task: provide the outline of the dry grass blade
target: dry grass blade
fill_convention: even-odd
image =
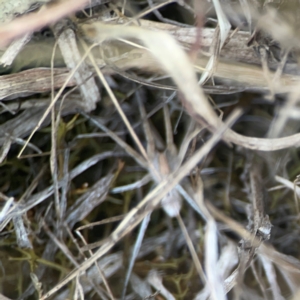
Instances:
[[[59,91],[51,102],[51,103],[46,110],[36,126],[31,133],[24,146],[21,150],[18,156],[19,157],[21,156],[24,150],[27,146],[29,142],[35,133],[40,127],[47,117],[57,101],[62,94],[64,90],[77,71],[77,70],[80,66],[80,65],[84,60],[89,53],[89,51],[96,45],[92,45],[87,51],[85,56],[83,56],[79,63],[76,66],[69,75],[68,77],[62,86]]]
[[[97,103],[100,99],[100,93],[97,87],[91,71],[89,70],[87,65],[85,61],[81,62],[81,55],[78,49],[75,32],[66,26],[68,25],[61,21],[54,27],[54,31],[57,36],[57,42],[59,46],[65,62],[67,67],[71,70],[76,68],[77,65],[79,65],[78,71],[74,74],[74,78],[79,88],[82,98],[85,111],[91,111],[95,109]]]
[[[186,243],[188,247],[194,263],[199,276],[202,282],[205,283],[207,280],[202,267],[191,239],[185,226],[180,214],[178,214],[177,218],[178,224],[179,222],[180,227],[185,239]]]
[[[218,21],[218,27],[216,31],[215,30],[214,42],[211,46],[211,51],[210,51],[212,54],[207,64],[205,69],[207,69],[202,74],[200,79],[200,83],[203,84],[209,77],[214,75],[214,73],[218,60],[220,52],[227,38],[231,28],[231,25],[228,20],[225,14],[219,1],[220,0],[213,0],[214,7],[217,15]]]
[[[133,273],[130,279],[131,285],[133,289],[136,293],[138,295],[143,299],[144,299],[147,297],[152,294],[152,292],[150,284],[145,280],[143,280]]]
[[[228,20],[223,10],[219,0],[213,0],[214,5],[218,19],[218,23],[220,27],[220,48],[222,48],[228,36],[228,34],[231,28],[231,25]]]
[[[125,299],[127,287],[131,276],[132,274],[132,270],[136,259],[140,250],[144,236],[150,220],[151,214],[150,212],[143,220],[135,243],[134,246],[127,270],[125,277],[124,284],[122,292],[122,299]]]
[[[106,196],[113,179],[114,179],[114,175],[111,174],[103,178],[87,191],[83,196],[78,198],[76,202],[69,208],[67,213],[66,220],[70,227],[73,227],[75,223],[81,220],[93,210],[97,206],[106,199]]]
[[[3,64],[1,65],[6,66],[11,65],[16,56],[17,56],[23,47],[29,42],[31,38],[31,34],[29,33],[17,40],[10,44],[10,46],[9,46],[1,57],[0,60],[0,64]]]
[[[280,289],[278,285],[278,281],[277,281],[275,269],[271,261],[269,261],[267,257],[261,256],[260,259],[262,262],[263,267],[265,271],[266,276],[270,284],[271,290],[273,295],[273,299],[276,300],[282,300],[284,299],[282,295],[281,294]]]
[[[205,234],[205,266],[207,278],[206,284],[209,290],[211,299],[226,299],[226,294],[223,285],[223,281],[220,273],[217,267],[218,261],[218,249],[217,226],[215,221],[205,206],[204,202],[203,189],[203,184],[202,179],[198,178],[196,183],[196,187],[195,198],[198,205],[203,213],[206,217],[207,222],[207,226]]]
[[[160,274],[157,271],[153,270],[148,274],[147,281],[152,285],[154,289],[159,291],[167,300],[175,300],[175,298],[165,287],[162,282],[162,278]]]
[[[28,236],[28,233],[24,224],[24,222],[21,216],[17,216],[12,219],[14,225],[17,238],[17,241],[19,248],[33,248]]]
[[[28,70],[15,74],[1,76],[0,89],[0,98],[3,99],[8,98],[12,98],[23,95],[28,95],[36,93],[49,91],[49,87],[51,86],[51,73],[50,69],[37,68]],[[54,69],[53,74],[54,77],[53,88],[56,89],[62,86],[65,82],[70,72],[66,69]],[[74,86],[76,83],[73,78],[67,83],[66,87]]]
[[[217,236],[217,229],[216,222],[211,218],[207,221],[206,238],[206,267],[208,282],[210,289],[212,299],[226,299],[225,293],[222,280],[217,268],[217,258],[218,254],[217,243],[218,245]]]

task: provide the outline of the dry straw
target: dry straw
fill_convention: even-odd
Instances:
[[[119,290],[114,289],[109,279],[128,264],[121,297],[125,300],[129,284],[134,292],[145,299],[162,295],[167,299],[176,299],[165,284],[169,276],[153,269],[142,276],[134,268],[136,259],[158,252],[157,245],[164,249],[155,264],[161,267],[172,251],[172,244],[177,255],[185,255],[184,267],[190,266],[188,287],[192,290],[192,279],[198,287],[187,296],[196,299],[227,299],[227,294],[232,288],[236,298],[249,295],[258,298],[283,299],[285,285],[294,296],[298,287],[295,282],[300,272],[300,263],[276,239],[276,234],[282,238],[299,227],[298,181],[286,178],[288,173],[295,177],[298,169],[289,167],[287,161],[300,163],[296,155],[290,155],[289,148],[300,146],[300,134],[290,129],[290,135],[282,138],[292,118],[299,120],[298,103],[298,67],[288,51],[299,49],[299,40],[286,18],[266,2],[241,0],[239,10],[218,0],[211,2],[214,13],[209,27],[202,28],[164,19],[159,9],[175,2],[198,18],[204,15],[184,1],[148,2],[149,7],[130,18],[125,14],[134,11],[129,4],[106,1],[61,1],[40,4],[38,11],[28,14],[33,1],[24,1],[21,6],[3,6],[7,23],[0,27],[1,46],[5,46],[18,37],[3,53],[1,62],[9,65],[20,56],[35,31],[48,24],[54,34],[55,49],[41,55],[42,64],[51,63],[50,69],[37,68],[0,76],[0,94],[3,111],[16,115],[0,126],[1,160],[6,168],[6,159],[15,169],[18,164],[11,161],[10,152],[14,142],[23,146],[18,157],[27,162],[20,170],[36,167],[23,181],[30,184],[16,188],[12,178],[0,181],[4,192],[0,197],[5,203],[0,213],[0,231],[13,227],[17,248],[29,263],[32,285],[21,295],[27,298],[36,290],[41,300],[53,297],[64,299],[69,297],[84,299],[92,289],[100,299],[114,299]],[[240,108],[228,108],[224,122],[218,114],[217,106],[240,106],[235,99],[262,98],[268,94],[268,104],[278,109],[265,138],[249,137],[248,131],[237,124],[238,133],[230,128],[246,113]],[[42,277],[46,269],[43,264],[58,270],[67,277],[49,290]],[[100,241],[87,243],[87,228],[120,221],[113,230],[108,226]],[[50,153],[46,152],[39,130],[51,123]],[[165,210],[168,221],[153,225],[150,220],[159,206]],[[268,190],[273,200],[269,218],[265,184],[275,184],[275,180],[281,184]],[[258,114],[247,116],[252,120],[265,120],[272,114],[257,107]],[[48,236],[43,254],[37,255],[38,247],[40,231]],[[241,13],[248,22],[245,30],[242,23],[230,18],[232,12],[237,18]],[[50,155],[50,172],[48,160],[43,161],[43,168],[34,160],[42,155]],[[271,58],[271,48],[281,46],[280,59]],[[92,218],[103,213],[108,215],[107,219],[90,225]],[[140,19],[152,12],[163,23]],[[135,246],[130,247],[134,230],[141,223]],[[83,9],[78,20],[72,15],[68,23],[60,19]],[[184,132],[178,152],[175,130]],[[20,96],[29,97],[19,105],[25,110],[18,115],[19,104],[15,99]],[[61,68],[57,61],[57,47],[67,68]],[[154,237],[147,237],[148,226],[156,233],[157,228],[164,228]],[[58,250],[63,253],[62,266],[54,262]],[[74,225],[80,222],[86,224],[76,229],[80,242],[73,236]],[[241,240],[237,243],[223,233],[228,231],[232,235],[237,234]],[[32,94],[51,93],[42,99],[32,99]],[[117,253],[114,246],[122,241],[125,247]],[[73,292],[65,286],[74,279],[75,288]],[[279,157],[275,151],[285,149],[286,156]],[[230,98],[229,103],[220,103],[220,98],[210,95],[221,95],[222,100]],[[26,14],[10,22],[14,14]],[[152,124],[161,113],[163,121]],[[159,136],[165,126],[165,141]],[[299,254],[299,250],[291,246],[291,253]],[[269,239],[281,251],[266,243]],[[153,101],[157,107],[148,114]],[[294,246],[295,237],[286,241]],[[199,52],[189,58],[188,51]],[[186,299],[181,290],[177,298]],[[38,41],[33,47],[46,46]],[[180,267],[179,259],[175,258],[176,268]],[[151,286],[158,291],[151,296]],[[295,195],[289,196],[288,190],[293,190]],[[126,177],[133,174],[134,182]],[[98,287],[104,283],[105,291]],[[72,113],[72,118],[62,118]],[[170,233],[176,237],[171,242]],[[102,207],[110,207],[104,213]],[[189,205],[182,203],[181,196]],[[177,221],[175,229],[172,218]],[[263,17],[257,12],[263,10]],[[90,250],[99,247],[94,253]],[[10,193],[18,195],[15,199]]]

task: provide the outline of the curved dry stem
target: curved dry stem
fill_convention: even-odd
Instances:
[[[218,117],[210,105],[202,90],[198,85],[193,67],[188,57],[174,39],[167,33],[155,31],[155,32],[138,27],[129,26],[110,25],[104,24],[100,23],[87,24],[83,25],[82,29],[87,37],[96,42],[108,39],[127,38],[137,38],[141,40],[151,52],[163,68],[170,74],[182,93],[182,98],[183,104],[190,115],[200,123],[207,126],[209,130],[213,132],[222,126],[222,122]],[[273,151],[300,145],[300,134],[296,134],[288,137],[274,139],[270,139],[247,137],[228,129],[222,139],[250,149],[265,151]]]

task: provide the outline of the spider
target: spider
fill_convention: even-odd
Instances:
[[[170,174],[176,172],[181,165],[186,155],[191,140],[197,136],[202,129],[190,118],[188,129],[178,151],[174,143],[172,128],[170,117],[170,112],[167,104],[163,105],[163,110],[166,138],[166,146],[162,147],[158,142],[159,139],[155,139],[154,133],[149,122],[143,102],[139,91],[137,91],[136,96],[145,136],[147,144],[146,150],[143,155],[140,154],[113,132],[94,118],[91,119],[100,129],[104,131],[136,161],[140,166],[148,171],[144,177],[133,184],[117,187],[111,190],[111,193],[120,193],[138,188],[152,181],[156,184],[159,183]],[[182,185],[178,185],[161,200],[161,204],[163,209],[167,214],[171,218],[179,216],[183,196],[191,206],[203,217],[199,208],[186,190]],[[151,213],[149,213],[144,219],[141,224],[140,230],[134,247],[127,271],[122,297],[124,298],[134,262],[141,246],[142,241],[150,219]],[[185,182],[186,188],[190,188],[188,182]],[[162,151],[157,148],[164,148]],[[140,151],[143,153],[143,149]]]

